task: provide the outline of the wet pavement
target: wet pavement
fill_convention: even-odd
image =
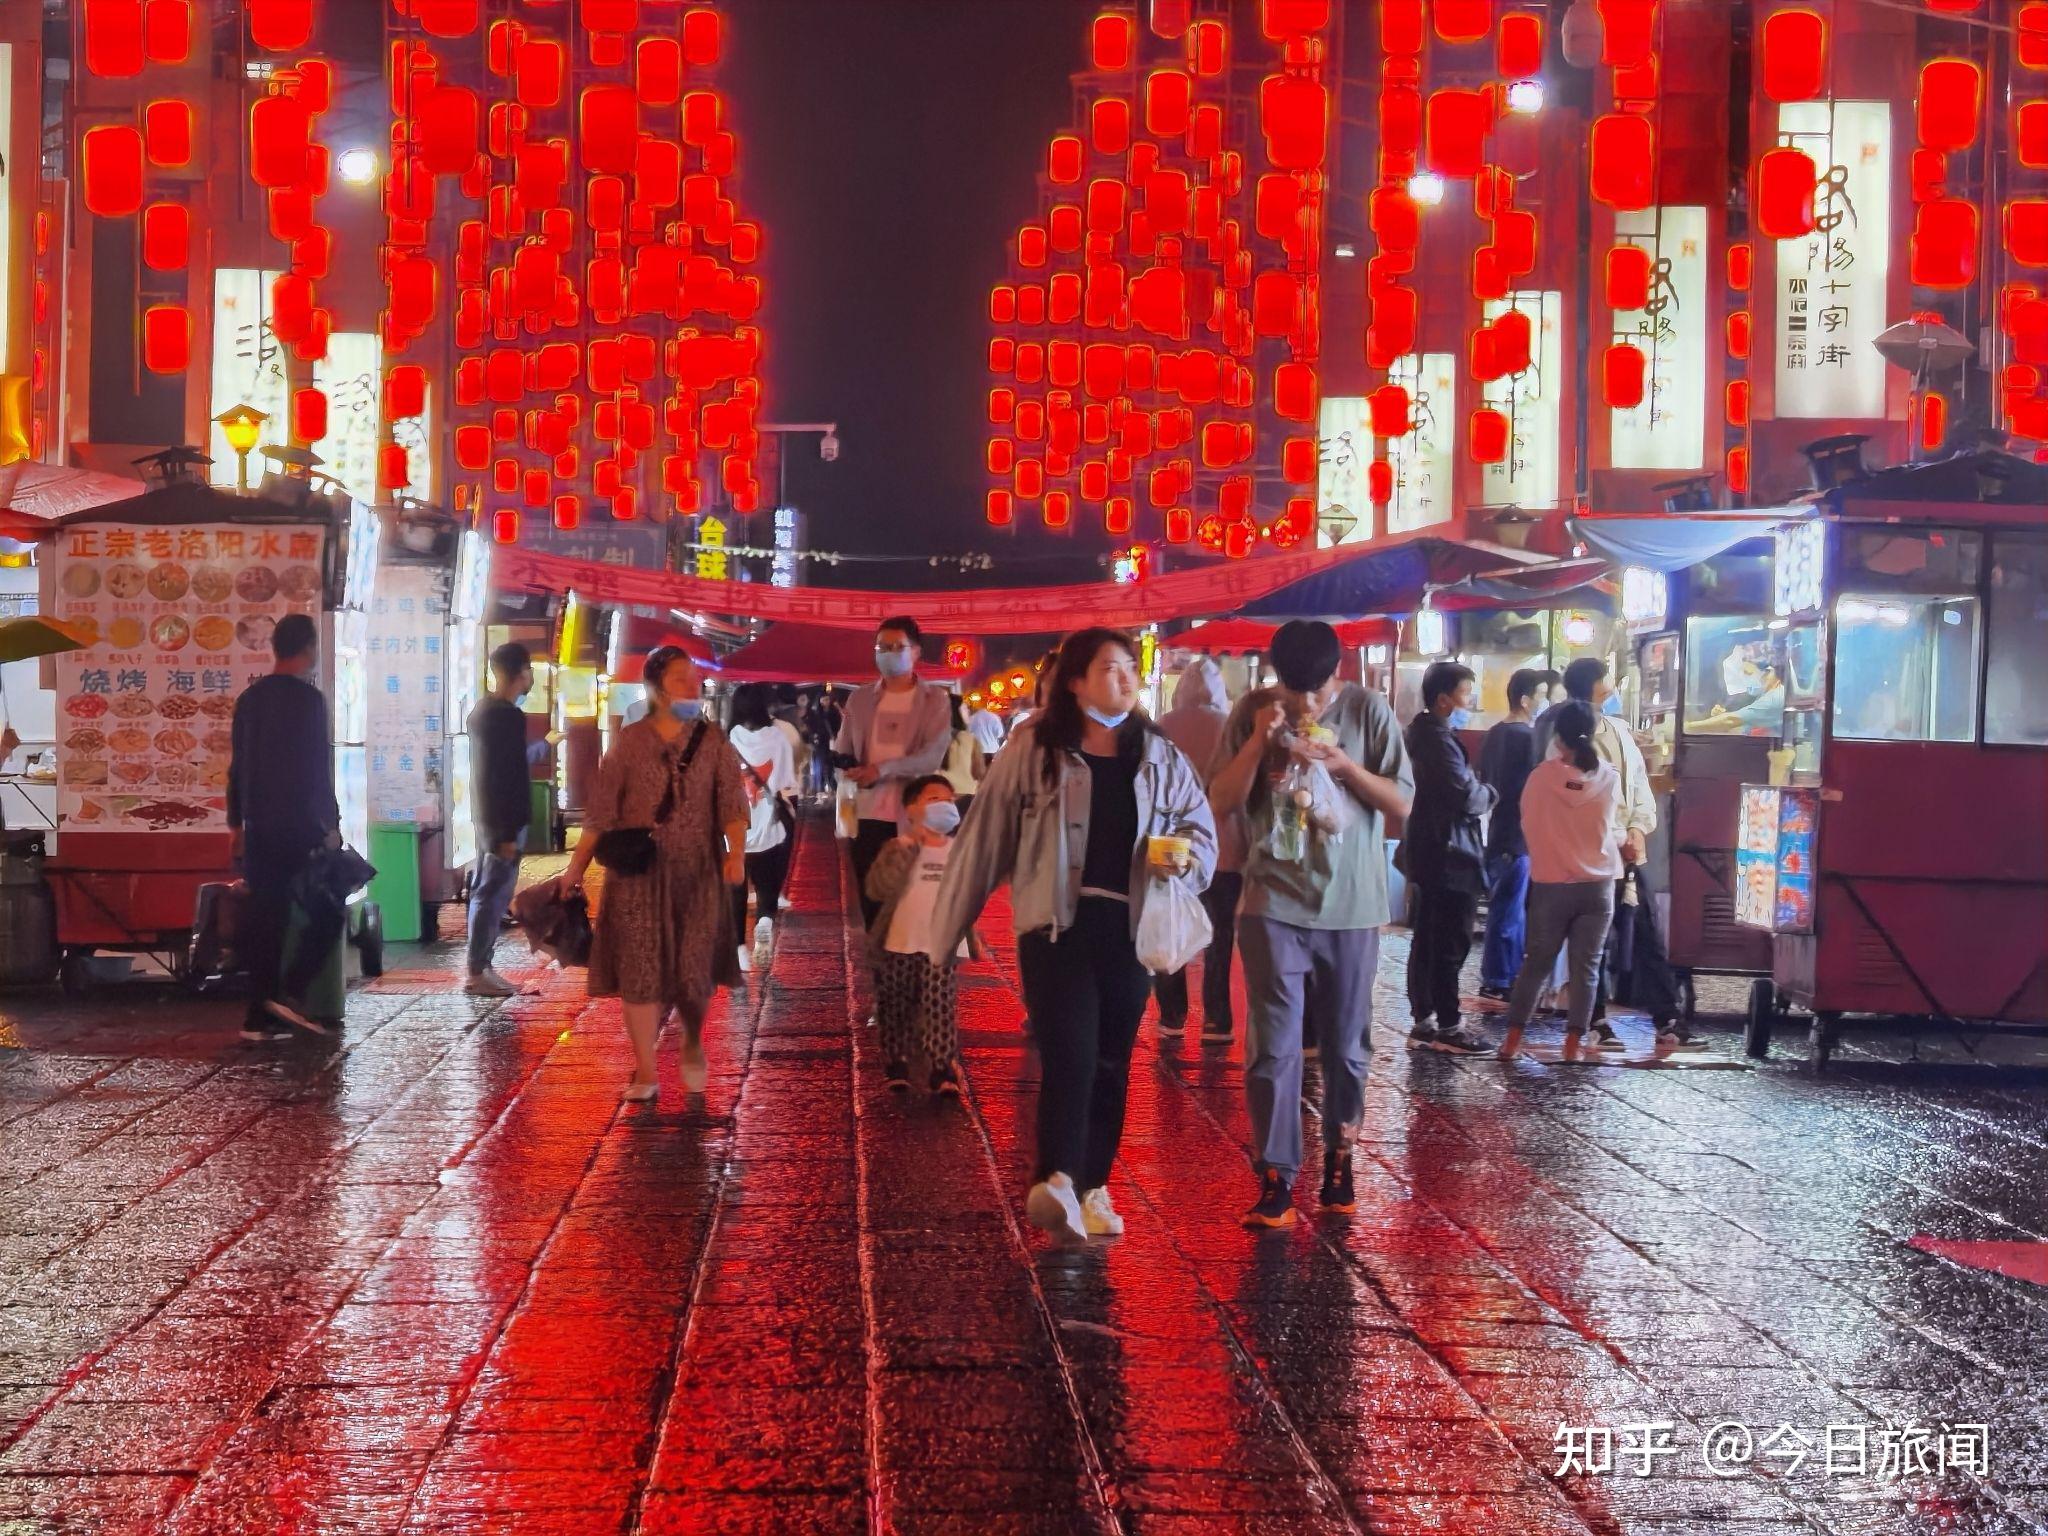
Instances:
[[[1358,1213],[1256,1238],[1236,1225],[1252,1194],[1237,1050],[1142,1040],[1116,1197],[1129,1232],[1083,1251],[1052,1251],[1022,1221],[1034,1073],[997,919],[998,965],[976,967],[962,994],[969,1095],[964,1105],[884,1093],[844,923],[836,848],[807,828],[776,963],[714,1013],[709,1089],[686,1098],[666,1046],[661,1104],[619,1106],[628,1056],[613,1004],[588,1004],[577,972],[499,1006],[461,996],[455,946],[417,950],[352,996],[342,1038],[263,1048],[235,1040],[236,1007],[141,987],[0,1005],[0,1534],[39,1533],[976,1533],[1723,1533],[2048,1533],[2048,1289],[2020,1277],[2048,1230],[2048,1078],[1899,1060],[1901,1044],[1848,1041],[1824,1078],[1788,1062],[1747,1070],[1731,1029],[1712,1034],[1716,1070],[1631,1070],[1415,1053],[1382,1029],[1357,1163]],[[1399,939],[1389,936],[1380,1017],[1399,1026]]]

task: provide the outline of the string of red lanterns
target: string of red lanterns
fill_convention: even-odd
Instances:
[[[1233,140],[1229,107],[1235,74],[1248,71],[1227,15],[1195,15],[1189,0],[1152,0],[1146,23],[1130,5],[1105,7],[1089,27],[1090,93],[1076,127],[1049,140],[1041,217],[1020,227],[1011,247],[1013,275],[990,290],[987,520],[1001,527],[1015,522],[1019,503],[1037,504],[1046,527],[1072,527],[1077,505],[1095,508],[1112,537],[1133,532],[1140,495],[1160,515],[1166,539],[1243,557],[1263,539],[1285,548],[1313,533],[1313,497],[1299,493],[1262,519],[1254,492],[1258,467],[1274,462],[1290,487],[1313,484],[1316,440],[1291,432],[1316,420],[1320,250],[1329,105],[1324,76],[1329,0],[1261,0],[1259,38],[1277,57],[1256,85],[1256,147]],[[1263,454],[1260,427],[1274,423]]]

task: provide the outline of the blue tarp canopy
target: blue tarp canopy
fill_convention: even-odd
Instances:
[[[1250,601],[1235,611],[1247,618],[1347,620],[1369,615],[1409,614],[1419,608],[1430,589],[1448,586],[1484,572],[1501,572],[1544,560],[1540,555],[1489,543],[1453,541],[1434,536],[1399,535],[1336,565]]]
[[[1704,516],[1660,514],[1574,518],[1567,521],[1571,535],[1618,566],[1636,566],[1669,573],[1698,564],[1748,539],[1767,536],[1779,525],[1804,519],[1815,514],[1812,506],[1790,507]]]

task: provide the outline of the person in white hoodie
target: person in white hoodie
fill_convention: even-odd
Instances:
[[[1212,940],[1204,954],[1202,987],[1203,1039],[1212,1042],[1228,1042],[1233,1036],[1231,980],[1238,900],[1241,894],[1247,835],[1242,813],[1217,817],[1218,860],[1216,872],[1201,899],[1212,926]],[[1201,655],[1182,674],[1175,689],[1172,707],[1156,721],[1159,729],[1204,775],[1205,788],[1229,714],[1230,704],[1222,672],[1214,660]],[[1188,979],[1184,971],[1154,977],[1153,987],[1158,1006],[1158,1028],[1161,1035],[1178,1036],[1186,1030],[1190,1010]]]
[[[1622,793],[1622,777],[1594,748],[1597,719],[1590,705],[1573,700],[1548,712],[1553,725],[1550,755],[1530,773],[1521,795],[1521,818],[1530,860],[1526,950],[1510,996],[1502,1055],[1513,1054],[1560,948],[1567,950],[1568,1009],[1566,1036],[1567,1047],[1580,1043],[1592,1017],[1602,951],[1613,916],[1616,883],[1623,871],[1621,833],[1615,812]]]

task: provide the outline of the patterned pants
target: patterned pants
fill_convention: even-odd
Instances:
[[[923,955],[886,952],[879,957],[875,972],[878,1029],[884,1062],[909,1061],[919,1058],[934,1066],[955,1060],[958,1050],[954,967],[934,965]]]

